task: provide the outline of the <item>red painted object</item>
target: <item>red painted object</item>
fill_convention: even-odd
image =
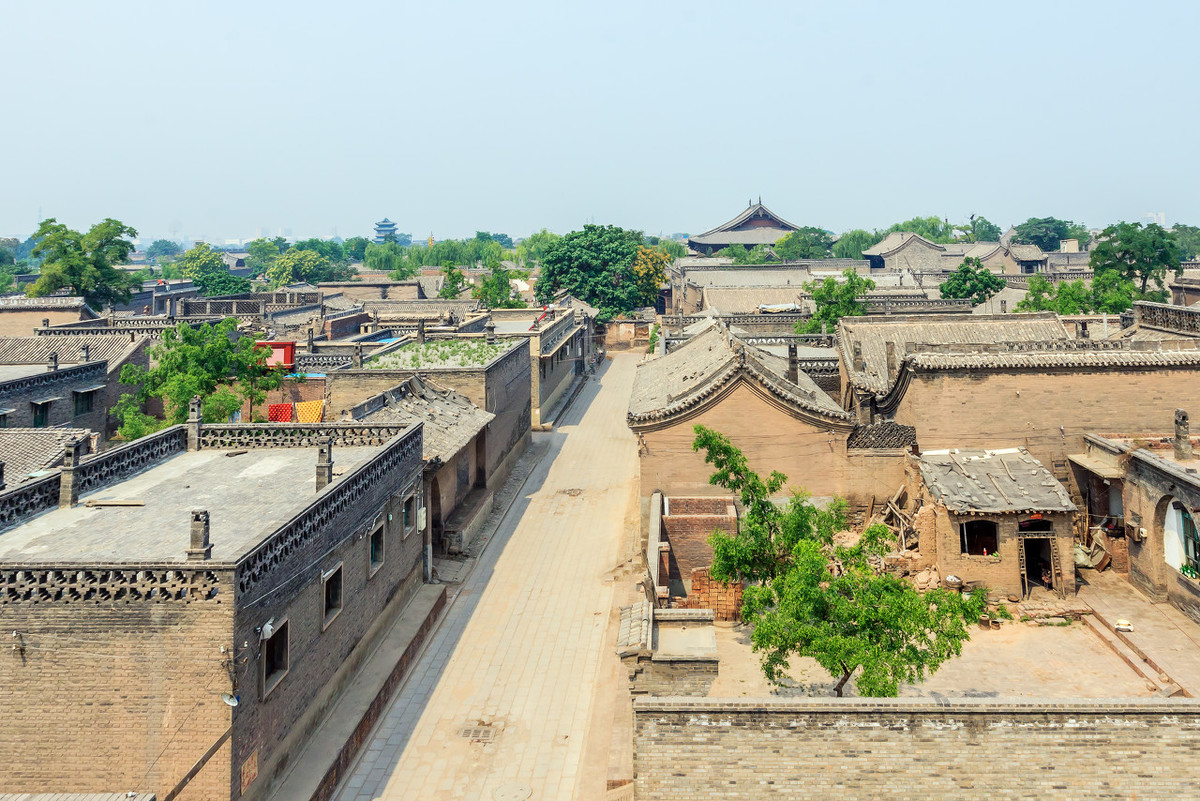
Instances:
[[[268,365],[283,367],[290,370],[295,366],[296,343],[292,341],[256,341],[256,347],[271,347],[272,353],[267,360]]]

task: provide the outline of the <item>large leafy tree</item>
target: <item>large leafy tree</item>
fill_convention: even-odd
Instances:
[[[998,292],[1004,289],[1006,285],[1005,279],[987,269],[978,258],[967,257],[940,287],[941,298],[969,298],[973,305],[979,305]]]
[[[933,215],[926,217],[915,217],[895,224],[889,227],[884,233],[903,232],[910,232],[915,233],[935,243],[945,244],[954,241],[954,227],[946,220]]]
[[[449,299],[454,299],[459,297],[463,290],[466,284],[465,275],[453,262],[447,262],[442,265],[443,283],[438,294],[438,298]]]
[[[656,298],[663,284],[666,280],[666,270],[672,259],[666,252],[657,248],[639,246],[637,255],[634,260],[632,268],[638,282],[642,297],[649,298]]]
[[[835,258],[850,259],[863,259],[862,252],[880,242],[884,235],[878,231],[873,232],[862,229],[855,229],[843,233],[832,246],[832,253]]]
[[[968,637],[967,622],[978,618],[986,602],[985,592],[975,592],[970,599],[941,589],[920,593],[910,583],[894,575],[877,571],[874,566],[895,544],[891,533],[882,525],[869,526],[854,545],[835,544],[833,535],[846,528],[846,501],[837,499],[821,510],[802,492],[793,492],[782,506],[773,500],[783,491],[788,478],[775,470],[765,480],[751,469],[743,453],[721,433],[697,424],[693,445],[715,469],[709,481],[738,495],[743,509],[737,533],[714,532],[709,540],[714,552],[711,574],[719,580],[748,583],[743,596],[742,618],[752,626],[752,649],[761,654],[764,673],[772,683],[783,683],[791,656],[811,657],[836,680],[833,690],[840,697],[852,676],[858,693],[869,696],[896,696],[901,683],[917,683],[960,652]]]
[[[1030,275],[1026,295],[1016,306],[1016,311],[1052,311],[1061,315],[1100,313],[1118,313],[1130,309],[1134,300],[1156,297],[1151,293],[1141,294],[1134,282],[1124,277],[1115,270],[1097,272],[1090,286],[1083,280],[1053,283],[1041,275]]]
[[[797,323],[796,328],[798,333],[820,333],[823,323],[829,331],[835,330],[838,318],[849,316],[863,316],[866,311],[865,294],[876,286],[873,280],[859,276],[851,267],[842,272],[843,280],[839,281],[831,276],[820,282],[809,282],[804,285],[806,290],[812,293],[815,310],[813,316],[806,323]]]
[[[487,275],[483,277],[474,291],[474,297],[479,300],[484,307],[489,309],[502,308],[522,308],[526,305],[512,285],[512,279],[524,276],[528,274],[506,269],[499,261],[494,261],[489,265],[490,269]]]
[[[571,232],[553,243],[543,256],[541,274],[536,287],[538,302],[547,303],[557,291],[564,289],[599,310],[599,317],[602,321],[654,302],[654,296],[648,296],[632,268],[643,239],[642,233],[613,226],[588,224],[581,230]]]
[[[171,240],[159,239],[153,241],[146,251],[146,256],[150,259],[156,261],[160,258],[165,257],[173,257],[180,253],[182,249],[179,244]]]
[[[270,240],[260,238],[247,242],[246,249],[248,254],[247,266],[251,268],[252,275],[256,277],[263,276],[279,257],[280,253],[278,246]]]
[[[281,370],[267,365],[271,349],[257,346],[251,337],[237,338],[237,319],[229,318],[218,323],[193,327],[185,322],[164,331],[162,341],[151,349],[151,365],[149,369],[133,364],[123,366],[120,376],[121,383],[136,387],[136,392],[123,394],[113,411],[121,421],[120,432],[123,438],[132,440],[166,426],[186,422],[190,398],[200,396],[203,421],[212,423],[226,421],[247,399],[253,406],[265,399],[265,391],[279,386],[283,378]],[[162,420],[146,414],[142,411],[149,398],[160,398],[164,412]]]
[[[199,242],[173,263],[179,268],[183,277],[192,280],[202,295],[210,297],[220,295],[245,293],[250,291],[250,282],[245,278],[231,275],[220,252],[213,250],[207,243]]]
[[[1138,223],[1121,222],[1104,229],[1097,245],[1091,250],[1090,265],[1096,274],[1110,270],[1137,284],[1141,293],[1145,295],[1149,281],[1153,281],[1158,291],[1164,290],[1164,280],[1168,271],[1181,276],[1181,249],[1176,238],[1160,226],[1154,223],[1144,227]]]
[[[735,243],[717,251],[714,255],[721,257],[731,258],[736,265],[761,264],[767,262],[771,255],[772,250],[770,246],[763,244],[756,245],[752,248],[747,248],[741,244]]]
[[[818,227],[806,226],[790,232],[775,243],[773,250],[780,259],[790,260],[824,259],[830,257],[833,240],[832,233]]]
[[[1071,239],[1078,239],[1081,246],[1086,246],[1090,238],[1087,228],[1081,224],[1052,217],[1031,218],[1015,227],[1013,241],[1018,243],[1033,244],[1048,252],[1058,251],[1062,240]]]
[[[528,236],[516,246],[516,256],[518,263],[529,265],[540,264],[547,251],[562,237],[544,228]]]
[[[129,238],[137,236],[136,230],[114,219],[108,218],[96,224],[85,234],[70,229],[53,218],[42,221],[34,236],[37,243],[31,253],[43,261],[38,279],[27,290],[28,295],[34,297],[47,296],[63,288],[81,297],[91,306],[126,303],[130,300],[136,281],[128,274],[112,265],[125,263],[134,247]]]
[[[349,262],[362,262],[364,258],[366,247],[371,241],[365,237],[358,236],[347,239],[343,244],[343,248],[345,257]]]
[[[311,238],[299,241],[292,245],[291,250],[308,250],[316,252],[333,264],[346,262],[343,245],[337,242],[324,240],[316,238]]]
[[[351,279],[358,272],[344,263],[334,264],[325,256],[314,250],[293,247],[279,256],[268,269],[265,276],[270,285],[274,288],[301,281],[316,283],[332,281],[343,281]]]
[[[997,242],[1002,234],[1000,227],[983,217],[974,215],[965,223],[954,226],[959,241],[972,242]]]

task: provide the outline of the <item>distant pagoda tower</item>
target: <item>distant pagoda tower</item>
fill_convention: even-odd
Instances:
[[[387,241],[395,241],[397,230],[397,224],[386,218],[375,224],[375,235],[373,241],[377,244],[381,244]]]

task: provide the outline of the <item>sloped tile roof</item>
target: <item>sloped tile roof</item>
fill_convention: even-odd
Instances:
[[[58,466],[62,462],[65,446],[74,439],[89,440],[92,432],[88,429],[66,428],[0,428],[0,462],[4,462],[4,481],[10,489],[30,479],[29,473]]]
[[[938,250],[945,250],[944,246],[935,243],[913,232],[892,232],[875,245],[862,251],[863,256],[878,256],[885,257],[915,241],[922,243],[931,248]]]
[[[690,241],[698,241],[698,238],[721,233],[730,232],[738,228],[754,217],[759,217],[771,220],[777,224],[773,227],[786,231],[797,230],[798,226],[784,220],[759,202],[751,205],[744,211],[729,221],[694,237],[690,237]]]
[[[884,449],[907,448],[916,442],[916,427],[899,424],[892,421],[884,421],[875,424],[859,426],[850,435],[847,442],[847,447],[853,449]]]
[[[414,376],[396,387],[366,401],[363,405],[379,404],[377,408],[357,418],[365,422],[378,423],[400,422],[409,424],[424,423],[423,436],[424,459],[429,460],[437,458],[446,464],[494,419],[494,415],[479,408],[463,395],[420,376]]]
[[[1030,244],[1014,244],[1009,246],[1009,253],[1015,260],[1022,261],[1037,261],[1045,259],[1046,255],[1039,246]]]
[[[702,402],[740,375],[753,379],[777,397],[794,406],[844,425],[852,416],[843,410],[803,372],[795,384],[787,380],[787,359],[736,340],[721,323],[714,321],[704,330],[662,357],[639,365],[630,401],[628,419],[631,424],[667,419]]]
[[[756,313],[761,305],[780,305],[795,304],[808,309],[812,304],[806,304],[807,293],[800,284],[789,286],[761,287],[705,287],[703,291],[704,305],[705,309],[714,309],[725,314],[735,314]]]
[[[927,452],[920,457],[920,470],[924,483],[935,499],[953,512],[985,514],[1030,512],[1067,512],[1077,510],[1066,490],[1024,447],[1004,450],[981,451],[954,450]]]
[[[1030,352],[1024,351],[973,353],[912,353],[907,359],[914,369],[936,370],[943,369],[1113,368],[1200,366],[1200,350],[1050,350]]]
[[[110,369],[125,358],[125,354],[138,344],[136,340],[132,341],[128,335],[112,334],[97,334],[76,336],[58,335],[15,337],[0,337],[0,364],[44,364],[52,353],[58,354],[60,364],[73,364],[83,362],[82,347],[85,343],[89,346],[89,361],[108,360]]]
[[[851,382],[854,386],[880,394],[886,392],[896,378],[888,369],[887,342],[893,343],[897,369],[906,351],[915,345],[962,344],[990,345],[1001,342],[1035,342],[1071,339],[1064,325],[1052,312],[1034,314],[974,315],[946,315],[878,316],[843,318],[839,321],[839,348]],[[855,344],[861,349],[864,370],[855,370]]]

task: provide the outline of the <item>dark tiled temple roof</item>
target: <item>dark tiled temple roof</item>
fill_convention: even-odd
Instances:
[[[842,409],[805,374],[800,373],[798,383],[787,381],[787,360],[737,340],[721,323],[714,321],[704,330],[664,356],[639,366],[630,400],[628,420],[632,425],[667,419],[701,403],[741,375],[753,380],[786,403],[843,425],[852,417]]]
[[[1018,261],[1039,261],[1045,259],[1046,255],[1039,246],[1031,244],[1014,244],[1009,246],[1009,253],[1012,258]]]
[[[750,204],[747,209],[728,222],[690,238],[691,241],[701,241],[702,237],[734,231],[756,217],[772,221],[776,224],[771,228],[780,229],[785,231],[797,230],[798,226],[784,220],[760,203]]]
[[[920,457],[920,470],[924,483],[937,501],[955,513],[1002,513],[1075,511],[1076,507],[1061,484],[1024,447],[1003,450],[983,451],[948,450],[927,452]]]
[[[896,377],[888,369],[887,342],[893,343],[896,368],[907,352],[917,345],[959,344],[984,346],[1004,342],[1045,342],[1069,340],[1070,336],[1062,322],[1052,312],[1034,314],[974,315],[945,315],[881,316],[842,318],[839,322],[839,347],[851,384],[858,388],[880,394],[887,392]],[[861,349],[863,370],[855,369],[855,345]]]
[[[883,449],[910,448],[916,441],[916,430],[914,426],[908,426],[889,421],[884,421],[870,425],[859,426],[851,433],[847,441],[847,447],[851,449]]]
[[[87,429],[63,428],[0,428],[0,462],[4,462],[4,480],[9,489],[29,480],[29,473],[58,466],[63,460],[65,447],[71,440],[81,438],[88,441],[92,432]]]

